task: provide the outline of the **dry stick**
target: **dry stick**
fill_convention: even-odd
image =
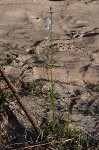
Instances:
[[[25,148],[24,146],[24,150],[28,148],[32,148],[41,146],[45,146],[51,144],[52,142],[53,141],[48,141],[50,142],[40,143],[34,145],[32,144],[31,146],[27,146]],[[74,140],[74,138],[70,139],[69,139],[62,141],[56,141],[57,144],[63,143],[64,144]],[[4,149],[9,148],[11,148],[11,146],[20,145],[24,143],[13,143],[15,144],[10,144],[10,145],[5,147]],[[50,148],[54,150],[54,148],[51,148],[50,146]],[[26,141],[25,144],[27,144]],[[23,150],[23,147],[22,149],[20,150]]]
[[[41,135],[41,133],[43,133],[38,124],[37,123],[36,119],[32,116],[32,112],[28,109],[26,105],[22,100],[22,99],[18,93],[15,89],[15,88],[10,80],[6,74],[4,70],[0,64],[0,72],[2,76],[6,82],[12,92],[16,98],[18,102],[24,111],[29,120],[33,126],[37,133],[37,134]]]

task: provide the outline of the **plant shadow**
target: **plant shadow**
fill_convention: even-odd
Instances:
[[[33,143],[36,139],[37,137],[35,136],[37,136],[35,131],[32,129],[26,129],[18,120],[16,116],[11,109],[8,104],[6,105],[5,106],[4,104],[3,109],[6,114],[8,119],[8,124],[4,127],[6,131],[6,139],[5,144],[3,141],[2,143],[1,150],[6,149],[4,150],[19,149],[25,147],[25,146],[33,144]],[[3,138],[2,140],[4,140]]]

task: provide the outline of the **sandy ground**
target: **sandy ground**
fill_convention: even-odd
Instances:
[[[35,83],[37,87],[37,91],[35,91],[38,96],[34,98],[27,97],[28,103],[26,99],[25,101],[30,109],[33,110],[33,115],[39,120],[38,123],[41,124],[42,122],[42,118],[46,118],[49,121],[51,118],[50,106],[50,102],[45,94],[44,96],[44,90],[48,93],[50,85],[48,81],[50,77],[50,72],[47,67],[51,53],[49,40],[45,40],[50,34],[44,29],[47,25],[46,20],[47,17],[50,17],[50,6],[52,7],[53,15],[53,38],[54,54],[55,64],[53,70],[53,78],[55,82],[55,91],[58,96],[57,97],[55,102],[56,104],[56,119],[58,122],[60,117],[64,121],[67,110],[67,93],[69,92],[71,108],[71,119],[75,122],[80,121],[80,125],[82,129],[92,136],[98,139],[99,123],[98,125],[99,105],[99,39],[99,1],[90,2],[86,3],[84,1],[70,0],[58,1],[36,0],[0,0],[0,63],[5,69],[6,73],[14,78],[18,83],[20,79],[20,82],[18,85],[16,84],[17,89],[21,91],[23,87],[27,88],[27,82],[34,84]],[[11,102],[9,107],[17,117],[20,123],[29,128],[30,126],[26,119],[18,111],[17,105],[13,102]],[[0,84],[5,83],[1,79]],[[72,97],[76,93],[78,97]],[[76,109],[76,113],[73,113],[73,109]],[[71,122],[71,127],[73,125],[72,120]],[[68,92],[66,91],[68,86]],[[41,91],[43,94],[40,95]],[[14,107],[16,109],[11,109]],[[9,120],[8,125],[9,127]]]

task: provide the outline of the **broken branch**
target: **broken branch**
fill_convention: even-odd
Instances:
[[[18,102],[22,108],[26,115],[28,119],[31,123],[38,134],[41,135],[43,133],[38,124],[35,118],[33,117],[32,112],[31,112],[23,101],[22,99],[16,90],[14,86],[11,81],[6,74],[2,66],[0,64],[0,72],[3,78],[12,92],[13,94],[16,98]]]

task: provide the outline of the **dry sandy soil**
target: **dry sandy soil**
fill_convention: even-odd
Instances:
[[[31,109],[39,124],[41,124],[44,117],[49,123],[51,117],[50,106],[50,102],[48,98],[48,94],[50,87],[49,79],[50,77],[50,72],[48,68],[49,60],[51,53],[50,46],[50,42],[45,38],[49,36],[49,34],[45,29],[47,24],[45,20],[48,17],[50,17],[50,6],[52,7],[53,13],[53,38],[54,56],[55,62],[53,70],[53,78],[55,82],[56,103],[56,118],[57,122],[61,122],[65,120],[67,109],[67,103],[68,95],[70,98],[71,126],[75,126],[75,123],[80,124],[81,128],[92,137],[97,140],[99,140],[98,137],[99,126],[98,122],[99,110],[99,46],[99,1],[90,2],[86,3],[82,0],[83,1],[73,0],[55,1],[41,0],[0,0],[0,64],[4,67],[7,74],[15,80],[15,85],[19,92],[24,96],[24,88],[25,92],[31,83],[34,89],[35,97],[29,97],[27,96],[24,100],[28,107]],[[21,134],[19,130],[23,128],[23,126],[29,130],[31,127],[23,112],[19,107],[16,102],[11,101],[9,104],[9,109],[7,105],[5,109],[11,112],[3,116],[3,120],[7,120],[1,122],[1,128],[6,131],[9,136],[9,141],[13,143],[14,141],[13,139],[16,134],[15,142],[19,142],[24,139],[22,139],[22,135],[25,131],[24,129]],[[0,86],[3,88],[5,84],[2,78],[0,76]],[[72,111],[76,109],[76,113]],[[11,117],[13,118],[11,121]]]

